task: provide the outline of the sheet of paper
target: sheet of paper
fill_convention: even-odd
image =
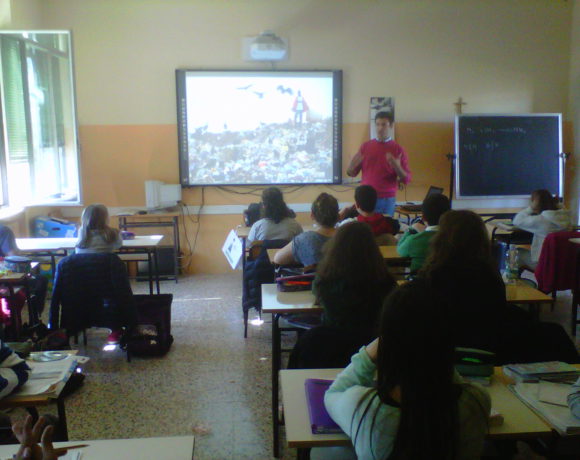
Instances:
[[[242,244],[239,239],[234,230],[231,230],[222,248],[222,250],[231,267],[235,270],[238,266],[242,258]]]
[[[564,384],[542,381],[541,380],[539,384],[538,395],[538,400],[542,402],[553,404],[566,407],[568,406],[567,401],[567,397],[572,386]]]

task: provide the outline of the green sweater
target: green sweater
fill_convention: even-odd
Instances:
[[[402,257],[411,257],[411,272],[417,272],[422,267],[428,254],[430,241],[432,237],[436,234],[436,230],[426,230],[419,233],[411,233],[407,231],[400,239],[397,245],[397,251]]]

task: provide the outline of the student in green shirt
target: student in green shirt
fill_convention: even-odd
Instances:
[[[430,241],[438,229],[439,220],[442,215],[450,209],[450,203],[448,198],[442,194],[437,194],[426,197],[422,204],[423,212],[422,219],[425,225],[415,224],[406,231],[400,239],[397,245],[397,251],[402,257],[411,257],[411,272],[416,273],[422,266],[428,254]]]

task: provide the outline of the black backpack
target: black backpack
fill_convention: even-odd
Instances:
[[[171,334],[171,306],[173,294],[159,294],[157,295],[134,295],[134,298],[137,311],[137,325],[125,344],[130,354],[138,356],[162,356],[168,352],[174,340]]]

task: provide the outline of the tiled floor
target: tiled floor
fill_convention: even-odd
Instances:
[[[169,354],[163,358],[136,358],[128,364],[123,353],[101,351],[107,334],[104,330],[90,330],[88,349],[80,352],[92,358],[83,369],[87,376],[85,386],[66,401],[71,440],[142,437],[196,434],[196,460],[249,459],[271,459],[270,373],[270,316],[264,317],[265,323],[260,326],[249,326],[248,338],[244,340],[241,307],[241,275],[237,272],[227,275],[182,277],[177,285],[172,281],[162,282],[162,292],[174,293],[172,327],[175,342]],[[542,313],[542,319],[561,322],[568,329],[570,297],[565,293],[560,295],[555,311],[551,313],[547,307]],[[295,453],[285,447],[283,459],[294,458]],[[146,292],[145,283],[135,286],[135,293]]]

